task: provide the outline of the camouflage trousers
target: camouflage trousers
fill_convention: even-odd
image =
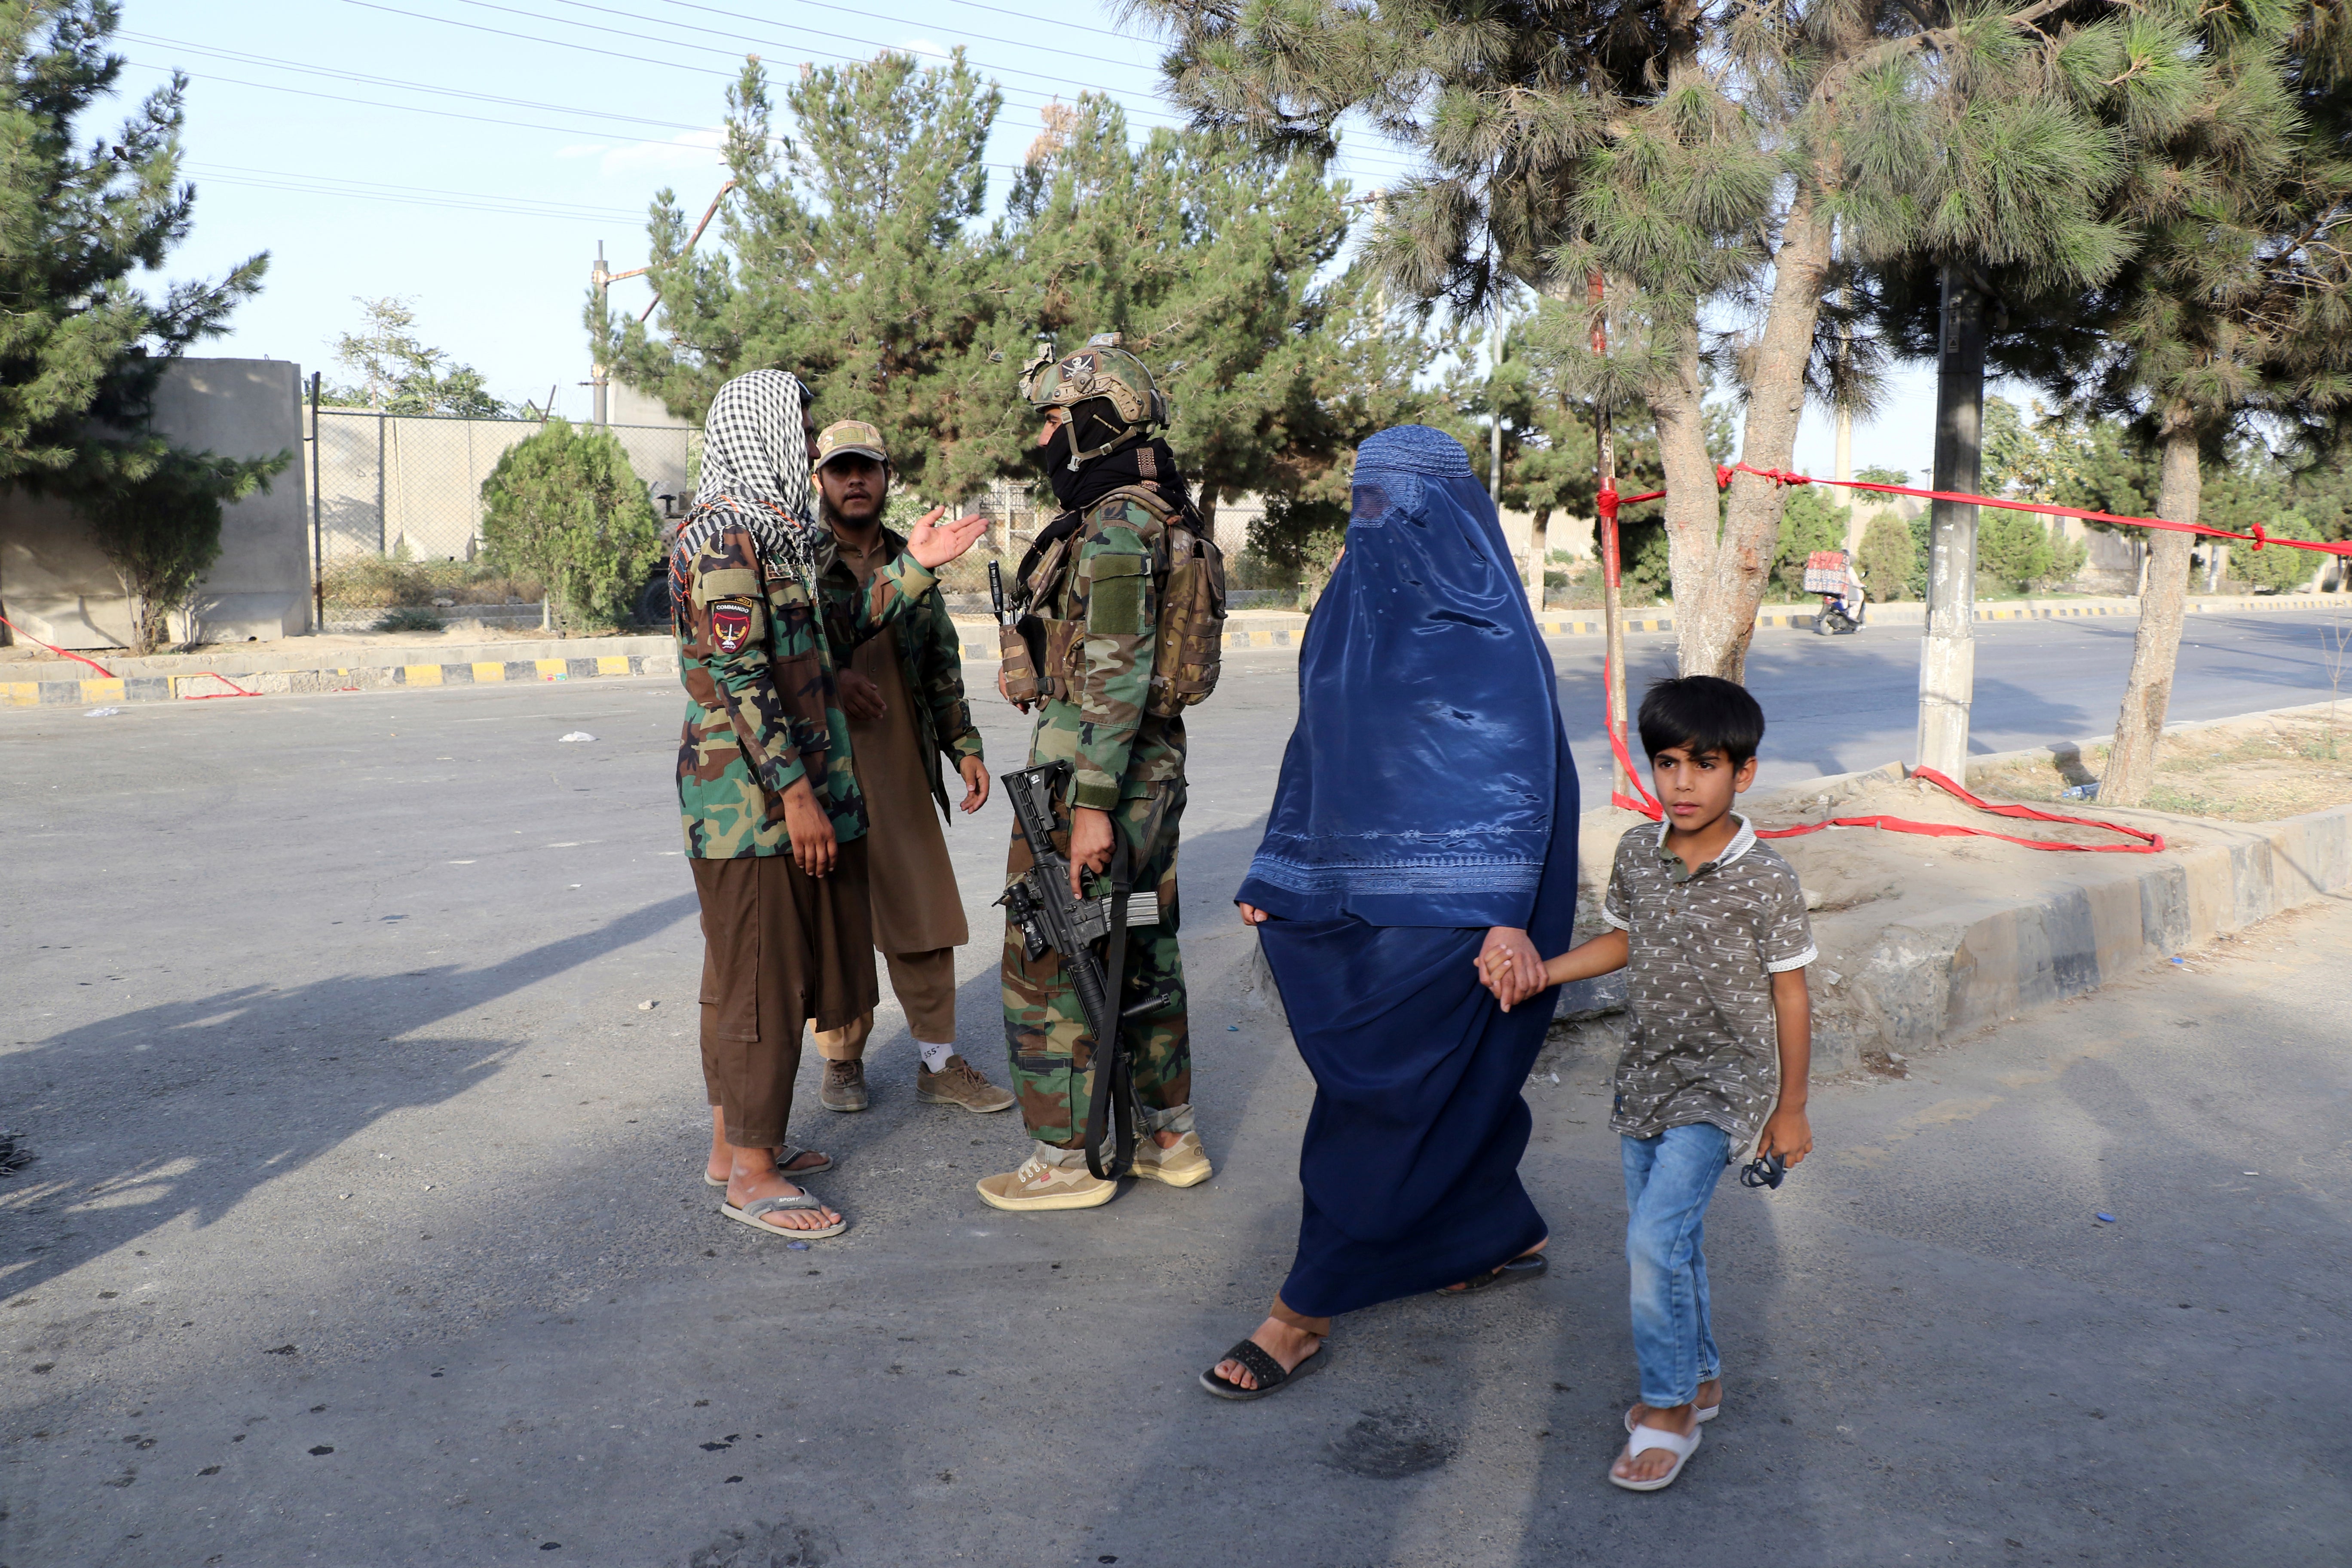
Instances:
[[[1185,786],[1179,779],[1157,787],[1151,795],[1123,800],[1114,816],[1115,830],[1127,841],[1135,889],[1158,888],[1160,921],[1151,927],[1129,926],[1118,1006],[1123,1012],[1150,997],[1156,1005],[1123,1022],[1133,1080],[1148,1121],[1155,1128],[1172,1121],[1191,1100],[1187,1003],[1178,936],[1179,914],[1176,862]],[[1001,977],[1012,1080],[1028,1130],[1040,1142],[1065,1148],[1078,1146],[1094,1086],[1094,1043],[1082,1005],[1057,952],[1028,960],[1019,929],[1009,921]],[[1016,826],[1008,862],[1007,881],[1027,871],[1034,862]],[[1066,854],[1068,839],[1066,807],[1057,819],[1055,846]],[[1091,891],[1108,891],[1108,880],[1097,880]]]

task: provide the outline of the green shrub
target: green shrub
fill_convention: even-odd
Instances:
[[[1978,570],[2008,588],[2027,591],[2047,580],[2054,563],[2049,531],[2036,514],[1986,507],[1979,511],[1977,545]]]
[[[1639,605],[1672,598],[1670,546],[1664,522],[1620,523],[1621,577],[1625,603]]]
[[[430,609],[413,607],[393,609],[378,622],[375,629],[380,632],[424,631],[437,632],[445,629],[445,622]]]
[[[2255,592],[2285,592],[2298,587],[2311,577],[2324,559],[2318,553],[2285,547],[2267,547],[2257,552],[2250,542],[2231,541],[2229,568],[2231,574]],[[2317,540],[2317,531],[2300,510],[2287,510],[2264,523],[2265,533],[2275,538]]]
[[[1912,530],[1894,512],[1882,510],[1867,523],[1857,549],[1857,563],[1867,592],[1873,600],[1888,601],[1904,597],[1916,573],[1917,552]]]
[[[500,570],[541,576],[567,622],[609,626],[625,623],[651,563],[659,552],[659,523],[618,439],[609,432],[581,432],[560,417],[506,451],[483,486],[485,558]]]

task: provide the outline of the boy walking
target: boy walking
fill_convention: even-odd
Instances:
[[[1711,1332],[1707,1273],[1702,1251],[1704,1215],[1723,1171],[1755,1139],[1759,1152],[1799,1163],[1812,1146],[1806,1114],[1811,1017],[1804,970],[1817,957],[1798,877],[1730,807],[1753,781],[1765,718],[1745,689],[1716,677],[1694,676],[1655,683],[1640,709],[1639,727],[1665,820],[1629,830],[1620,841],[1602,914],[1613,930],[1546,963],[1545,985],[1627,969],[1631,1027],[1616,1072],[1612,1128],[1620,1133],[1629,1215],[1626,1248],[1641,1395],[1624,1418],[1629,1438],[1609,1478],[1625,1489],[1655,1490],[1673,1483],[1700,1442],[1700,1425],[1721,1411],[1721,1367]]]

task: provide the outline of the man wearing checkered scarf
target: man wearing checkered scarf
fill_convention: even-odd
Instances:
[[[714,1129],[705,1182],[727,1189],[719,1213],[767,1234],[813,1238],[840,1234],[848,1222],[797,1183],[831,1167],[827,1155],[792,1148],[784,1139],[804,1027],[840,1029],[877,1000],[866,875],[867,810],[852,763],[850,735],[817,604],[817,564],[826,536],[810,504],[808,391],[789,373],[761,369],[727,382],[708,410],[698,499],[670,555],[673,616],[688,705],[677,769],[679,798],[707,946],[701,989],[701,1053]],[[856,629],[888,626],[915,610],[934,589],[934,572],[967,551],[985,524],[978,515],[942,524],[940,508],[911,527],[904,552],[875,572],[849,611]]]

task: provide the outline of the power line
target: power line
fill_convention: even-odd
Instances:
[[[857,38],[845,35],[835,34],[685,0],[664,0],[664,4],[742,22],[773,25],[818,36],[867,44],[878,47],[895,47],[877,40]],[[1150,70],[1156,68],[1029,41],[1010,39],[966,32],[961,36],[1017,48],[1058,55],[1067,58],[1126,69]],[[907,21],[903,18],[881,17],[873,10],[827,4],[825,0],[800,0],[801,4],[809,7],[837,11],[872,20]],[[633,16],[636,14],[597,5],[583,5],[582,8],[606,11],[612,15]],[[696,28],[720,37],[740,37],[715,28]],[[556,0],[559,4],[580,5],[582,0]]]
[[[1129,36],[1112,29],[1091,26],[1084,24],[1046,17],[982,3],[979,0],[948,0],[951,4],[962,5],[971,8],[1002,15],[1037,25],[1093,33],[1110,37],[1127,39]],[[803,0],[803,3],[814,4],[817,0]]]
[[[704,75],[732,79],[734,73],[677,61],[654,59],[562,38],[551,38],[457,19],[406,10],[373,0],[343,0],[346,4],[418,20],[423,20],[500,37],[564,47],[607,58],[625,59],[635,65],[656,64]],[[596,24],[573,21],[493,3],[493,0],[458,0],[458,3],[543,22],[709,54],[737,58],[738,50],[663,37]],[[1008,96],[1019,95],[1041,105],[1060,100],[1032,90],[1000,88]],[[1410,166],[1393,158],[1353,153],[1351,156],[1365,163],[1385,163],[1401,172]],[[862,63],[863,57],[845,56],[833,50],[807,49],[807,53],[851,63]],[[562,3],[617,15],[635,15],[589,4],[584,0],[557,0]],[[1135,119],[1148,125],[1156,123],[1171,129],[1180,128],[1180,121],[1149,121],[1142,114],[1130,110]],[[761,42],[716,29],[698,27],[694,30],[748,42]],[[1060,82],[1064,79],[1044,73],[1014,71],[1010,74],[1034,76],[1050,82]],[[852,42],[871,42],[812,29],[798,29]],[[805,47],[770,40],[784,47],[801,49]],[[982,67],[988,70],[1004,68]]]
[[[608,110],[581,109],[352,71],[125,30],[118,35],[124,39],[186,50],[237,63],[285,70],[367,85],[404,89],[499,105],[645,125],[653,128],[694,131],[708,127],[621,113]]]
[[[502,194],[416,186],[331,175],[315,175],[299,172],[190,161],[183,165],[192,170],[214,170],[228,175],[255,176],[276,180],[310,181],[330,187],[356,186],[411,195],[427,195],[538,207],[563,215],[600,218],[635,218],[644,216],[635,209],[526,197],[512,197]]]
[[[264,83],[216,75],[207,71],[187,73],[194,80],[234,85],[352,105],[377,108],[480,123],[551,132],[569,136],[596,133],[581,127],[551,125],[463,113],[455,110],[382,101],[271,83]],[[148,69],[168,72],[180,68],[126,58],[126,63]],[[679,124],[677,130],[701,130],[709,128]]]
[[[670,39],[583,21],[576,21],[498,4],[493,0],[457,0],[460,4],[523,17],[620,37],[736,57],[740,50]],[[781,40],[754,38],[742,34],[685,23],[671,24],[688,30],[736,40],[740,43],[763,43],[783,47],[801,47]],[[877,40],[784,24],[810,36],[908,53]],[[977,60],[969,63],[982,69],[1030,78],[1058,85],[1066,82],[1066,76],[990,65]],[[640,14],[581,0],[553,0],[553,3],[608,15],[644,20]]]
[[[457,212],[610,226],[615,219],[580,213],[538,210],[524,203],[507,198],[467,201],[403,195],[390,192],[351,189],[302,177],[292,179],[264,179],[226,174],[205,176],[206,184],[432,208]]]

